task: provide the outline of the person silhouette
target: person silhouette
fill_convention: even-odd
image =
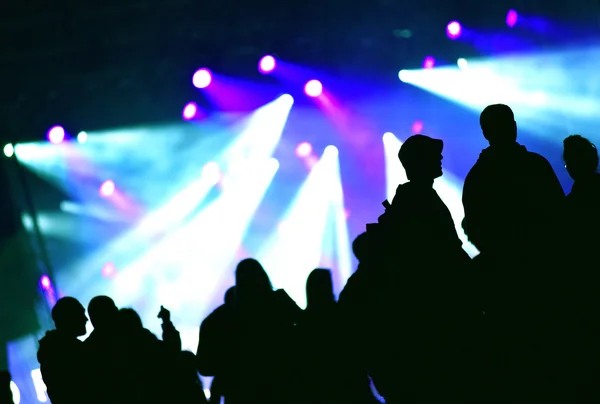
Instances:
[[[0,404],[14,404],[12,391],[11,390],[11,375],[8,371],[2,370],[0,372]]]
[[[72,297],[64,297],[58,300],[52,311],[52,316],[56,329],[47,332],[39,342],[39,349],[37,355],[43,380],[47,388],[48,396],[53,404],[76,404],[88,401],[88,386],[86,382],[89,377],[82,342],[77,338],[86,334],[86,327],[87,319],[84,308],[78,300]]]
[[[121,383],[123,379],[118,375],[121,368],[121,352],[118,331],[118,316],[119,310],[113,300],[107,296],[95,296],[88,305],[88,312],[94,329],[84,343],[84,348],[89,359],[91,374],[91,382],[96,392],[94,396],[101,402],[108,402],[122,396],[122,390],[129,388]]]
[[[564,149],[563,156],[566,170],[574,181],[571,191],[567,198],[566,208],[567,260],[564,265],[569,269],[569,276],[562,282],[569,287],[564,306],[566,318],[559,332],[561,343],[569,347],[562,349],[563,355],[568,362],[563,364],[563,375],[568,384],[568,389],[564,397],[569,397],[570,402],[598,401],[596,382],[600,374],[600,347],[597,342],[600,335],[600,325],[596,319],[596,308],[600,304],[599,275],[597,269],[597,247],[600,243],[598,232],[600,225],[600,175],[597,171],[599,160],[597,148],[591,141],[579,135],[572,135],[563,140]]]
[[[480,116],[480,125],[484,136],[488,141],[490,146],[482,151],[479,158],[466,177],[463,189],[463,201],[465,216],[462,224],[468,239],[484,254],[500,256],[513,251],[531,251],[533,244],[544,246],[544,242],[552,237],[540,237],[553,229],[555,214],[563,202],[564,192],[556,175],[549,162],[539,154],[531,152],[517,142],[517,126],[513,112],[507,105],[496,104],[485,107]]]
[[[402,144],[398,156],[409,181],[398,186],[391,204],[384,203],[386,209],[376,225],[367,229],[369,240],[369,266],[373,262],[383,267],[382,278],[374,287],[376,294],[372,308],[370,324],[376,324],[378,333],[370,332],[368,367],[375,386],[388,403],[407,401],[460,401],[463,386],[455,377],[463,365],[463,332],[466,313],[466,292],[464,288],[465,268],[471,260],[463,249],[450,212],[433,187],[434,180],[442,176],[443,141],[422,135],[413,135]],[[373,256],[384,257],[371,262]]]
[[[546,159],[517,142],[517,124],[511,107],[501,104],[486,106],[480,116],[480,127],[490,146],[483,150],[465,179],[462,198],[465,215],[462,225],[468,238],[481,251],[476,264],[480,282],[481,309],[485,314],[485,328],[480,339],[486,343],[480,345],[483,357],[488,358],[481,363],[483,392],[500,400],[520,400],[543,401],[551,396],[551,359],[556,353],[556,342],[553,337],[560,308],[558,296],[563,296],[557,290],[561,283],[560,268],[561,253],[560,238],[561,220],[560,215],[565,199],[564,192],[552,167]]]

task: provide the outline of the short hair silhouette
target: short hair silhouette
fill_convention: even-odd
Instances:
[[[592,173],[597,170],[599,162],[598,150],[594,144],[586,138],[579,135],[572,135],[564,139],[563,143],[564,149],[563,154],[563,158],[566,167],[570,175],[575,179],[580,176]]]
[[[236,271],[236,296],[243,294],[262,294],[273,290],[270,280],[266,272],[260,263],[256,260],[251,258],[247,258],[238,263]]]
[[[485,138],[489,141],[490,145],[498,145],[511,144],[515,142],[517,138],[517,128],[513,111],[510,107],[504,104],[494,104],[486,107],[480,114],[480,125]]]
[[[333,292],[333,284],[330,270],[318,268],[312,271],[308,277],[306,286],[307,300],[307,308],[318,308],[335,302],[335,298]]]
[[[85,335],[85,324],[88,320],[85,316],[85,309],[81,303],[76,299],[72,297],[63,297],[57,301],[51,312],[51,315],[57,329],[58,330],[66,330],[74,332],[80,335]]]
[[[436,161],[441,161],[440,157],[443,150],[443,141],[420,134],[409,137],[401,146],[398,155],[398,157],[405,170],[408,179],[414,178],[423,175],[432,179],[440,176],[441,172],[438,173],[435,167]],[[436,172],[431,171],[436,170]]]
[[[134,309],[130,308],[123,308],[118,311],[118,318],[122,329],[130,331],[135,330],[143,330],[143,323],[138,313]]]
[[[352,244],[352,250],[354,255],[359,262],[359,263],[365,260],[368,254],[368,236],[365,231],[357,236],[354,240]]]
[[[224,298],[224,302],[226,305],[230,305],[235,303],[235,286],[231,286],[226,292]]]
[[[100,329],[113,326],[115,322],[119,310],[111,298],[107,296],[95,296],[90,302],[88,306],[88,311],[92,324],[96,329]]]

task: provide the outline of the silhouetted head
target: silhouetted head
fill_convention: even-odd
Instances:
[[[565,163],[565,167],[573,180],[584,178],[596,172],[599,162],[599,158],[597,149],[595,145],[587,139],[579,135],[572,135],[563,140],[564,147],[563,158]]]
[[[236,303],[238,302],[243,304],[249,302],[260,300],[268,297],[273,290],[270,280],[266,272],[260,263],[254,259],[249,258],[243,260],[237,265],[236,274],[236,283],[235,287]]]
[[[0,370],[0,403],[7,403],[13,404],[13,397],[12,392],[10,388],[11,380],[11,376],[9,372],[4,370]]]
[[[307,309],[311,310],[331,306],[335,301],[333,290],[331,271],[326,269],[315,269],[310,274],[307,280],[306,288],[307,298]]]
[[[502,104],[494,104],[486,107],[482,112],[480,116],[480,125],[485,138],[487,139],[491,146],[496,146],[501,147],[507,145],[511,145],[515,143],[517,138],[517,126],[515,121],[513,112],[509,106]]]
[[[411,181],[432,181],[436,178],[442,176],[442,157],[443,144],[442,140],[430,138],[430,137],[418,134],[410,137],[402,144],[398,156],[406,172],[407,178]]]
[[[359,263],[365,260],[367,256],[368,252],[368,236],[366,232],[364,232],[357,236],[354,240],[352,244],[352,248],[353,252]]]
[[[63,297],[57,301],[56,305],[52,308],[52,318],[58,331],[65,334],[75,337],[86,335],[86,324],[88,320],[85,313],[85,309],[81,303],[76,299],[72,297]]]
[[[88,306],[88,313],[89,313],[91,322],[95,329],[100,330],[108,329],[113,327],[116,325],[117,317],[119,311],[113,300],[107,296],[95,296],[90,302]]]
[[[235,286],[231,286],[226,292],[224,298],[224,302],[226,305],[230,305],[234,304],[235,300]]]
[[[138,313],[134,309],[130,308],[123,308],[118,311],[118,321],[120,329],[121,330],[127,333],[133,333],[141,331],[144,329],[142,321]]]

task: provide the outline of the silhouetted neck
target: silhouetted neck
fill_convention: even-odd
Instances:
[[[517,149],[522,146],[517,142],[515,140],[514,142],[510,142],[506,143],[502,142],[503,143],[493,143],[495,144],[490,143],[489,149],[493,151],[511,151]]]
[[[408,182],[410,183],[412,187],[419,188],[433,188],[434,180],[432,179],[413,179]]]

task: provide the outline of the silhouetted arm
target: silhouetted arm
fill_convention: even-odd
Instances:
[[[463,189],[462,199],[465,215],[462,224],[463,229],[469,240],[473,244],[479,249],[481,245],[480,227],[484,216],[483,207],[484,201],[482,201],[479,176],[477,168],[473,167],[465,179]]]

